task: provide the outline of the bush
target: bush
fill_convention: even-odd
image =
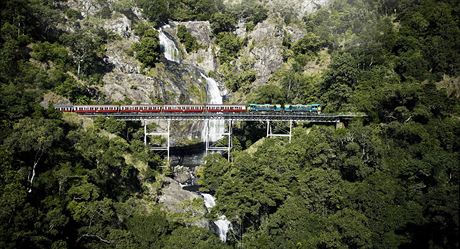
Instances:
[[[327,44],[325,41],[321,40],[321,38],[317,35],[313,33],[307,33],[304,37],[299,40],[292,46],[292,50],[297,54],[316,53],[323,47]]]
[[[160,45],[158,36],[158,32],[152,29],[150,29],[143,32],[143,36],[139,43],[134,44],[133,49],[135,52],[135,56],[139,61],[143,63],[144,67],[154,67],[156,62],[158,62],[158,58],[160,57]]]
[[[217,43],[220,48],[219,53],[219,58],[221,63],[229,62],[236,58],[237,55],[243,44],[243,43],[236,35],[232,33],[224,32],[225,33],[220,33],[217,38]]]
[[[211,21],[211,27],[214,34],[217,34],[223,32],[231,32],[235,30],[237,21],[235,17],[229,14],[225,13],[218,12],[218,13],[213,14],[210,21]]]
[[[179,25],[178,28],[177,35],[181,43],[184,45],[187,52],[191,52],[196,50],[199,49],[199,45],[195,37],[190,34],[184,25]]]

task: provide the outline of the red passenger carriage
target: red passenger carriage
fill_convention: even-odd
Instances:
[[[119,106],[117,105],[80,105],[78,106],[74,106],[73,111],[73,112],[80,113],[115,113],[119,111]]]
[[[204,112],[204,105],[164,105],[163,108],[163,112],[176,112],[191,113],[195,113]]]
[[[122,105],[119,107],[119,111],[123,113],[152,113],[161,112],[163,108],[163,105]]]

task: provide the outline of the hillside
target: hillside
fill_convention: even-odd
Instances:
[[[356,1],[334,0],[247,0],[52,0],[6,0],[0,2],[0,188],[0,248],[459,248],[460,83],[460,3],[452,0]],[[150,139],[144,144],[144,123],[147,130],[164,129],[165,123],[126,122],[109,118],[85,118],[73,113],[60,113],[52,107],[57,104],[202,104],[206,103],[321,104],[324,113],[363,112],[368,117],[347,123],[344,129],[323,124],[294,123],[292,142],[282,138],[265,138],[266,127],[260,122],[234,122],[231,160],[224,154],[215,153],[203,158],[203,122],[172,122],[172,144],[177,152],[170,164],[162,153],[151,150],[150,145],[165,143],[162,139]],[[229,143],[219,133],[225,129],[224,122],[213,123],[213,137],[217,145]],[[273,129],[282,130],[284,125],[276,122]]]

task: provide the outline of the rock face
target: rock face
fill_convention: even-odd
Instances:
[[[202,78],[198,69],[187,65],[181,65],[173,66],[166,62],[166,67],[159,66],[155,70],[155,76],[147,76],[138,72],[139,68],[135,66],[137,64],[126,64],[122,62],[118,64],[112,72],[106,74],[103,79],[104,83],[103,91],[111,101],[127,101],[133,103],[189,103],[202,103],[202,99],[206,99],[205,86],[205,82]]]
[[[132,21],[127,17],[123,14],[119,13],[115,13],[112,18],[105,20],[105,22],[103,25],[104,29],[111,31],[118,34],[119,35],[123,38],[126,39],[134,39],[136,42],[139,38],[135,36],[132,30]]]
[[[196,193],[188,191],[182,189],[178,182],[170,178],[166,178],[164,182],[165,186],[161,189],[161,194],[158,199],[158,202],[162,204],[164,209],[172,214],[178,222],[184,223],[205,228],[209,228],[209,222],[203,217],[207,212],[205,205],[204,207],[203,197]]]
[[[270,19],[256,25],[255,29],[249,34],[249,45],[244,49],[243,54],[248,57],[254,62],[253,67],[257,74],[257,78],[255,82],[256,85],[266,83],[272,73],[279,69],[283,62],[282,51],[283,53],[283,47],[282,43],[283,39],[283,30],[278,27],[275,21]]]
[[[271,11],[271,14],[282,13],[291,13],[297,16],[297,17],[301,17],[307,13],[313,12],[322,6],[329,4],[330,0],[288,0],[290,1],[282,0],[263,0],[265,1],[260,1],[267,9]],[[240,4],[244,2],[244,0],[223,0],[224,4],[228,6],[233,6],[237,4]]]
[[[172,27],[177,27],[178,25],[182,25],[186,27],[188,32],[197,39],[198,43],[200,44],[201,48],[194,52],[188,53],[183,49],[184,56],[185,58],[184,63],[195,65],[203,70],[207,73],[216,69],[217,64],[213,50],[213,45],[211,37],[211,29],[209,21],[191,21],[187,22],[173,22]],[[176,35],[176,29],[174,29],[174,35]]]

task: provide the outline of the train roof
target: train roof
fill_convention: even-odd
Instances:
[[[75,107],[115,107],[120,105],[72,105]]]

